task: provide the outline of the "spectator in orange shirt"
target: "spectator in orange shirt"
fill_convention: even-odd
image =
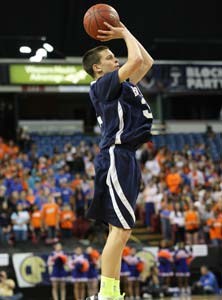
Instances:
[[[33,212],[32,210],[31,217],[30,228],[32,232],[33,236],[33,242],[38,242],[40,238],[41,234],[42,216],[41,211],[39,210],[37,205],[34,205],[33,208]]]
[[[171,193],[176,194],[178,194],[180,190],[180,185],[182,181],[182,179],[180,175],[176,170],[174,166],[170,168],[170,171],[166,177],[166,183]]]
[[[60,225],[62,233],[62,237],[66,238],[70,238],[72,236],[73,224],[76,219],[76,218],[72,210],[71,209],[69,204],[67,204],[63,206],[62,209],[60,216]]]
[[[75,179],[70,183],[70,187],[75,191],[76,189],[81,187],[83,179],[82,181],[82,179],[80,174],[78,173],[75,174]]]
[[[198,242],[198,236],[200,221],[199,214],[197,210],[194,206],[193,202],[191,202],[190,201],[188,210],[185,213],[185,224],[186,234],[187,244],[191,245],[193,244],[197,244]]]
[[[219,199],[217,203],[214,205],[212,210],[216,212],[222,216],[222,199]]]
[[[0,137],[0,160],[2,160],[7,152],[8,152],[8,147],[4,142],[2,137]]]
[[[47,238],[48,238],[46,242],[49,243],[53,243],[58,241],[58,239],[56,237],[56,229],[59,229],[59,207],[55,202],[54,196],[50,195],[48,197],[48,203],[43,204],[42,209],[42,222],[43,230],[44,228],[47,232]]]
[[[13,140],[10,140],[8,143],[8,153],[10,157],[17,158],[17,157],[19,153],[19,147],[16,145],[15,144]]]
[[[212,245],[216,246],[220,246],[222,243],[222,216],[215,211],[214,213],[214,217],[207,220],[207,225],[209,226],[209,230],[210,238]]]

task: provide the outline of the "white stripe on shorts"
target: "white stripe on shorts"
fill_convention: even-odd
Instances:
[[[124,194],[119,181],[115,164],[115,156],[114,152],[115,146],[111,146],[109,150],[110,156],[110,160],[111,178],[112,182],[115,190],[117,194],[121,201],[128,211],[132,218],[135,223],[135,216],[134,211],[129,202]]]
[[[123,228],[127,229],[131,229],[130,228],[124,217],[121,212],[117,204],[113,189],[111,181],[110,169],[111,165],[110,165],[106,180],[107,185],[108,185],[111,198],[113,205],[114,210],[120,222],[123,226]]]
[[[115,165],[115,159],[114,152],[115,146],[111,146],[109,150],[110,156],[110,166],[108,171],[107,178],[106,182],[109,187],[110,194],[114,210],[118,218],[124,229],[131,229],[121,212],[116,201],[115,196],[113,189],[113,185],[118,196],[122,202],[123,204],[129,212],[135,223],[135,215],[133,210],[125,196],[123,192],[119,182]]]

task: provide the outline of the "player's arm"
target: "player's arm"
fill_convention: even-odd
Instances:
[[[102,30],[98,30],[99,35],[97,37],[102,41],[108,41],[114,39],[124,39],[125,42],[127,47],[128,54],[126,63],[122,66],[120,68],[118,72],[119,76],[120,82],[122,82],[127,79],[131,78],[131,77],[135,71],[136,72],[142,66],[143,60],[143,59],[140,48],[137,41],[134,37],[122,23],[121,22],[121,27],[114,27],[109,24],[105,22],[104,23],[107,27],[109,30],[106,31]]]
[[[154,62],[153,58],[150,55],[147,51],[138,40],[134,37],[137,42],[138,45],[142,56],[143,61],[142,62],[141,66],[136,70],[132,74],[130,77],[130,81],[135,84],[137,84],[147,73],[151,68]]]

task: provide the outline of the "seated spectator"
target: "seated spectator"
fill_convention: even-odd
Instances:
[[[0,300],[19,300],[23,297],[22,293],[18,293],[14,294],[15,284],[14,280],[10,279],[7,278],[7,274],[5,271],[1,271],[0,274]]]
[[[201,275],[199,281],[195,282],[192,288],[192,293],[195,294],[219,294],[219,288],[218,283],[216,277],[208,268],[208,267],[203,265],[200,269]]]
[[[143,298],[148,298],[146,297],[151,296],[154,298],[158,298],[169,295],[169,293],[165,287],[163,286],[162,285],[160,280],[158,267],[154,266],[150,268],[150,274],[145,283],[145,285],[142,289],[143,292],[142,293]]]
[[[26,241],[28,238],[28,225],[30,217],[28,212],[25,210],[23,210],[23,206],[20,204],[18,204],[16,208],[16,211],[12,213],[11,218],[11,219],[13,226],[13,231],[15,236],[15,240],[18,241]]]

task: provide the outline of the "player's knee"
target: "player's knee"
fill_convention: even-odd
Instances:
[[[131,234],[132,230],[120,229],[119,229],[117,233],[118,238],[120,239],[123,245],[125,245],[127,242]]]

